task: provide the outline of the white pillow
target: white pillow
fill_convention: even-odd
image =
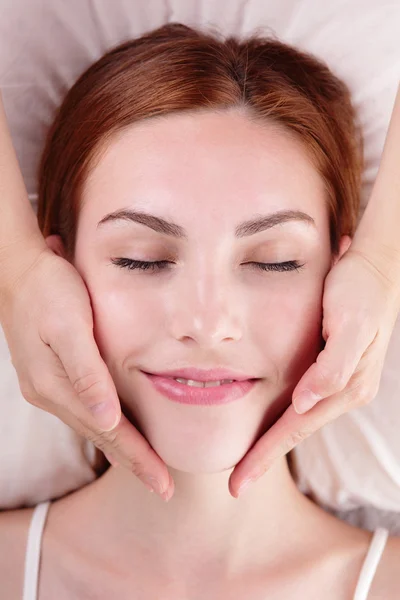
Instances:
[[[363,181],[361,218],[376,175],[399,79],[400,69],[400,3],[389,0],[337,0],[333,3],[323,3],[318,0],[250,0],[246,2],[227,0],[151,0],[133,3],[128,0],[67,0],[28,0],[2,0],[0,7],[0,85],[12,135],[30,197],[35,208],[36,172],[46,131],[66,91],[86,68],[112,46],[168,22],[177,21],[193,26],[216,27],[224,34],[274,33],[283,40],[313,53],[324,60],[349,86],[364,129],[366,166]],[[388,511],[400,511],[400,437],[397,433],[400,409],[396,403],[400,388],[400,325],[398,320],[388,353],[378,395],[372,404],[345,415],[301,444],[295,451],[300,487],[330,509],[348,509],[367,504]],[[59,496],[95,478],[94,447],[77,436],[57,418],[29,405],[22,397],[4,338],[0,337],[0,509],[35,504],[42,500]]]

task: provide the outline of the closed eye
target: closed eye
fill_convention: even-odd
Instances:
[[[157,270],[164,270],[168,264],[174,264],[169,261],[155,261],[153,262],[136,260],[127,258],[118,258],[110,260],[112,263],[119,267],[124,269],[133,270],[137,269],[145,271],[150,270],[154,271]]]
[[[166,270],[170,264],[174,264],[173,262],[165,260],[161,261],[143,261],[126,258],[118,258],[110,260],[112,263],[121,268],[128,269],[128,270],[157,271]],[[243,263],[246,264],[250,264],[263,271],[291,271],[295,270],[299,271],[304,265],[293,259],[292,261],[288,261],[279,263],[265,263],[255,262]]]
[[[264,271],[291,271],[296,270],[298,271],[304,267],[304,264],[300,264],[297,260],[288,261],[279,263],[261,263],[257,262],[245,263],[248,264],[252,264],[256,267]]]

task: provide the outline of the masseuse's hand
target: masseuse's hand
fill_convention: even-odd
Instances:
[[[352,409],[369,403],[377,394],[386,352],[400,307],[399,257],[368,254],[359,246],[355,247],[353,242],[348,250],[329,272],[325,281],[323,301],[323,337],[326,343],[324,348],[296,386],[292,395],[293,402],[281,417],[256,443],[236,466],[231,475],[229,483],[230,492],[236,497],[240,486],[249,478],[254,481],[266,472],[276,459],[283,456],[299,443],[326,424]]]
[[[13,249],[14,257],[6,261],[9,282],[0,295],[0,319],[9,347],[13,365],[16,369],[22,394],[28,402],[55,415],[102,450],[112,463],[118,462],[130,469],[146,484],[146,474],[155,478],[161,483],[162,491],[174,488],[167,467],[145,439],[121,413],[121,407],[111,375],[101,357],[93,336],[93,318],[89,295],[86,287],[77,270],[67,261],[46,247],[43,239],[43,247]],[[15,260],[15,252],[24,252],[20,260]]]

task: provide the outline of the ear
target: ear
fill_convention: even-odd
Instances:
[[[339,250],[338,255],[335,255],[332,259],[332,267],[336,264],[345,253],[348,249],[351,244],[352,240],[351,236],[346,235],[341,237],[339,246]]]
[[[64,245],[60,236],[58,235],[53,234],[45,238],[46,243],[51,250],[56,254],[64,258],[66,257],[66,254]]]

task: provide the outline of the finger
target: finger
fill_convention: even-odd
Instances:
[[[86,409],[76,394],[60,360],[48,344],[42,344],[36,354],[36,362],[31,365],[33,373],[40,373],[42,364],[48,365],[52,375],[49,383],[41,379],[34,388],[32,393],[32,386],[27,386],[27,395],[23,394],[29,402],[55,415],[79,434],[97,446],[102,452],[106,452],[115,458],[117,462],[134,473],[146,484],[149,478],[159,481],[159,488],[163,493],[167,488],[168,492],[163,498],[172,496],[174,488],[174,483],[165,464],[147,441],[122,413],[119,423],[112,431],[104,431],[99,428],[94,418]]]
[[[117,467],[119,466],[119,464],[116,460],[114,456],[110,453],[103,451],[103,452],[105,456],[108,461],[112,466]]]
[[[371,334],[369,328],[350,325],[345,328],[333,333],[328,337],[325,348],[321,351],[316,360],[305,373],[295,388],[292,395],[294,408],[300,414],[309,410],[319,401],[342,391],[347,385],[351,377],[355,371],[363,355],[374,340],[371,340]]]
[[[299,415],[291,404],[277,421],[256,443],[239,463],[235,467],[231,474],[229,482],[229,488],[232,495],[238,497],[241,486],[248,480],[255,481],[265,473],[276,460],[284,456],[298,444],[329,422],[335,419],[345,411],[343,407],[344,401],[340,402],[339,398],[343,393],[325,399],[319,403],[311,410],[305,414]]]
[[[308,413],[300,415],[295,412],[293,405],[289,405],[285,412],[263,436],[256,443],[236,466],[231,475],[229,485],[232,495],[237,496],[242,485],[247,480],[256,481],[261,475],[265,473],[276,460],[284,456],[297,445],[324,426],[350,410],[365,404],[374,398],[378,391],[383,362],[375,358],[381,356],[381,349],[377,346],[373,351],[370,347],[345,390],[333,395],[314,406]]]
[[[136,474],[149,490],[149,486],[165,500],[169,500],[172,496],[174,491],[174,483],[165,464],[143,436],[139,432],[128,420],[122,413],[120,422],[112,432],[101,432],[99,436],[95,436],[91,441],[104,452],[105,449],[118,463]]]
[[[103,431],[113,430],[121,418],[121,407],[115,386],[109,371],[100,354],[91,329],[76,322],[72,331],[65,327],[59,332],[51,346],[59,358],[69,378],[73,390],[80,400],[82,404],[94,418],[99,428]]]
[[[46,406],[46,410],[57,416],[66,424],[74,429],[77,433],[91,442],[101,451],[109,455],[118,463],[131,471],[143,482],[146,487],[155,480],[159,484],[154,490],[165,499],[173,494],[174,483],[165,464],[148,442],[122,413],[119,424],[111,431],[105,432],[97,428],[93,418],[91,423],[90,418],[81,403],[74,395],[69,379],[57,383],[57,388],[51,396],[58,399],[56,403],[41,402]]]

